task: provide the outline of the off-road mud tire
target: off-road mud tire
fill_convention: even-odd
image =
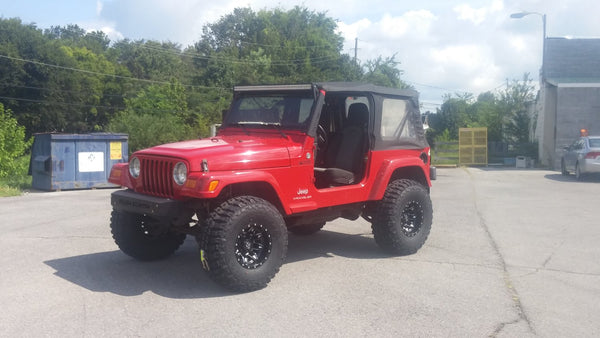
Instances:
[[[163,259],[171,255],[181,246],[187,235],[169,231],[155,234],[151,226],[152,221],[146,216],[127,212],[117,211],[113,211],[111,217],[111,222],[110,226],[113,239],[122,252],[136,259],[143,261],[151,261]]]
[[[324,223],[319,223],[303,225],[292,227],[288,230],[291,232],[296,235],[305,236],[311,235],[319,231],[324,227],[325,223],[323,222]]]
[[[283,263],[287,252],[288,240],[287,230],[283,219],[279,211],[269,202],[260,198],[249,196],[241,196],[232,198],[226,201],[209,214],[204,232],[199,239],[200,246],[205,260],[204,266],[211,279],[228,289],[238,292],[248,292],[264,288],[276,274]]]
[[[373,215],[372,229],[376,243],[386,252],[393,255],[406,255],[415,253],[423,246],[431,230],[432,218],[432,205],[428,191],[423,185],[415,181],[407,179],[398,179],[389,184],[383,198],[377,205],[377,212]]]

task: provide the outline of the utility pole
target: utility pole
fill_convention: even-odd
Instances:
[[[355,40],[354,57],[354,63],[357,64],[357,53],[358,47],[357,49],[358,43],[358,39],[356,36]]]

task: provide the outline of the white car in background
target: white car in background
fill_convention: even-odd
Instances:
[[[582,132],[582,134],[587,135],[579,138],[570,145],[564,148],[564,153],[561,160],[561,171],[563,175],[569,175],[572,171],[578,180],[581,180],[584,175],[594,173],[600,173],[600,136],[589,136]]]

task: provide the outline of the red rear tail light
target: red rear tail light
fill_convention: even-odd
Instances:
[[[588,159],[594,159],[600,156],[600,152],[590,152],[586,154],[585,158]]]

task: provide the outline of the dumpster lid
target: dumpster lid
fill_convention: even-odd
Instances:
[[[44,136],[48,137],[53,140],[128,140],[128,134],[120,133],[112,133],[101,132],[97,133],[79,134],[57,133],[37,133],[33,136]]]

